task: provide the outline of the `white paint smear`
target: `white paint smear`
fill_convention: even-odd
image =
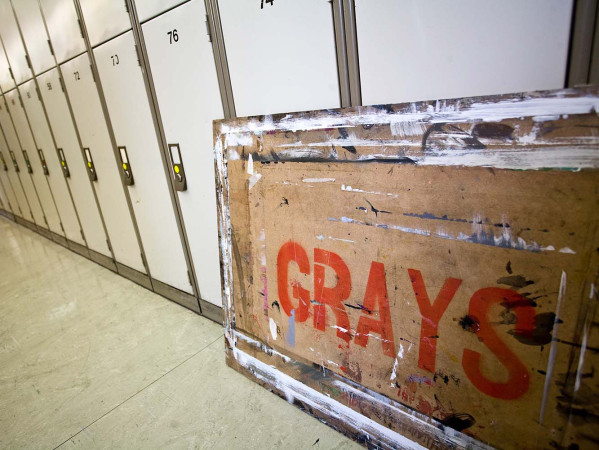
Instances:
[[[277,325],[273,318],[269,318],[269,325],[272,338],[275,340],[277,339]]]
[[[307,183],[321,183],[334,182],[335,180],[335,178],[306,178],[302,179],[302,182]]]

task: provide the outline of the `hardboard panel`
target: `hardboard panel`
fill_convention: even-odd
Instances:
[[[29,174],[35,188],[36,194],[43,210],[45,227],[58,234],[62,234],[60,217],[56,208],[53,196],[50,187],[42,169],[36,143],[30,129],[28,119],[25,113],[23,100],[19,93],[20,88],[6,94],[8,106],[11,113],[17,135],[21,144],[22,154],[21,160],[26,164],[23,167]],[[31,96],[31,92],[26,91],[25,95]]]
[[[591,369],[596,354],[593,331],[596,280],[598,265],[599,141],[598,90],[584,89],[370,107],[215,122],[215,134],[228,363],[356,439],[386,447],[405,445],[528,448],[577,445],[589,446],[598,438],[595,426],[597,377]],[[401,434],[415,442],[403,443]]]
[[[51,45],[58,64],[66,60],[86,51],[85,43],[79,23],[76,10],[73,1],[69,0],[40,0],[40,5],[50,38]]]
[[[20,0],[12,2],[18,22],[28,53],[33,71],[36,74],[49,69],[55,65],[55,62],[50,42],[48,38],[41,13],[38,0]]]
[[[85,241],[90,249],[107,256],[111,255],[108,245],[106,236],[91,184],[87,172],[87,167],[84,161],[74,125],[57,68],[55,68],[38,76],[37,79],[42,99],[48,114],[49,123],[54,135],[58,153],[63,152],[65,160],[63,165],[61,159],[61,167],[66,167],[68,171],[63,174],[68,174],[67,181],[70,186],[74,202],[85,236]]]
[[[10,116],[7,102],[16,107],[18,100],[11,96],[17,91],[14,90],[4,96],[3,107],[0,111],[0,127],[1,127],[7,142],[9,158],[14,161],[12,166],[19,169],[17,174],[27,199],[28,204],[36,224],[41,226],[45,226],[44,219],[44,214],[35,187],[28,171],[26,163],[23,156],[21,146]]]
[[[19,86],[23,101],[38,148],[37,150],[39,159],[37,159],[39,170],[43,170],[42,157],[47,169],[47,177],[60,218],[63,231],[67,239],[83,244],[80,231],[80,226],[67,183],[53,141],[50,129],[44,113],[40,95],[35,84],[34,79]]]
[[[200,297],[215,305],[221,306],[221,293],[214,168],[212,146],[212,120],[223,117],[223,112],[211,43],[203,30],[197,26],[198,22],[204,20],[205,12],[203,0],[193,0],[145,23],[142,27],[165,134],[169,149],[171,175],[175,180],[177,191],[197,280]]]
[[[83,54],[65,63],[61,66],[65,79],[65,83],[74,113],[75,121],[79,130],[83,147],[89,154],[90,160],[86,161],[87,169],[94,179],[96,191],[114,254],[117,261],[141,272],[146,273],[141,257],[141,252],[125,196],[119,170],[103,113],[88,55]]]

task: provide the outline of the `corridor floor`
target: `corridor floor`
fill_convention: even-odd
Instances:
[[[358,445],[239,374],[225,365],[223,334],[221,327],[91,262],[0,216],[0,448],[127,448],[236,448],[335,449],[358,448]]]

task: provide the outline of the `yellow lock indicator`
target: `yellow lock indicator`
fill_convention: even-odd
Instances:
[[[178,174],[180,171],[179,167],[180,166],[176,165],[174,167],[175,174],[176,173]]]

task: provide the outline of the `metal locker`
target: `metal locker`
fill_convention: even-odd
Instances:
[[[0,0],[0,35],[3,40],[5,52],[9,62],[15,82],[19,84],[33,77],[30,67],[30,62],[23,45],[11,5],[9,0]]]
[[[55,62],[45,28],[39,7],[38,0],[12,0],[12,2],[30,61],[34,73],[37,74],[55,66]]]
[[[59,157],[64,176],[68,179],[74,201],[89,249],[106,256],[110,256],[106,235],[103,228],[102,221],[89,180],[79,144],[58,73],[59,69],[55,68],[42,74],[37,77],[43,101],[47,110],[49,122],[55,138]]]
[[[11,114],[17,135],[19,139],[22,154],[21,156],[30,175],[43,210],[44,216],[44,221],[41,225],[45,222],[45,226],[58,235],[63,235],[60,224],[60,220],[48,182],[39,161],[36,143],[31,133],[27,117],[17,89],[5,94],[9,110]],[[24,94],[31,96],[31,92],[28,91]]]
[[[12,213],[12,206],[7,194],[7,191],[4,184],[3,178],[0,175],[0,210],[4,210],[3,211],[8,213]],[[0,170],[2,170],[1,166]]]
[[[237,116],[242,116],[340,107],[340,95],[336,57],[332,10],[330,3],[322,0],[305,0],[300,2],[292,0],[262,1],[218,0],[231,82]],[[277,57],[256,57],[257,52]]]
[[[9,156],[16,171],[18,167],[18,175],[24,191],[36,225],[46,228],[43,209],[39,201],[38,195],[32,179],[28,170],[28,165],[23,155],[17,135],[7,108],[8,103],[15,107],[18,103],[18,97],[15,89],[4,95],[4,99],[3,108],[0,112],[0,125],[4,133],[8,146]]]
[[[153,279],[188,293],[193,292],[188,276],[186,263],[166,179],[152,117],[132,32],[130,31],[94,49],[94,54],[121,158],[124,180],[128,187],[150,272]]]
[[[171,174],[175,182],[193,261],[200,295],[202,299],[218,306],[222,305],[215,187],[212,120],[223,118],[223,112],[211,43],[203,28],[197,26],[206,18],[203,0],[193,0],[145,23],[142,28],[169,151]]]
[[[29,118],[35,139],[38,146],[37,151],[40,171],[44,172],[44,164],[47,170],[47,178],[50,185],[62,224],[67,239],[81,245],[86,245],[80,233],[81,229],[65,177],[54,146],[50,129],[44,113],[42,105],[36,89],[35,80],[30,80],[19,87],[22,97],[25,109]]]
[[[185,0],[135,0],[136,8],[140,23],[143,23],[152,18],[160,14],[185,2]],[[206,20],[203,15],[201,18],[197,18],[198,23]]]
[[[0,119],[0,159],[5,162],[8,168],[8,171],[4,172],[6,174],[8,181],[12,188],[15,196],[16,204],[15,208],[19,210],[14,213],[31,224],[35,223],[33,215],[18,172],[17,171],[18,164],[12,159],[7,140],[2,127],[3,120]],[[7,115],[3,97],[0,95],[0,117]]]
[[[14,81],[12,77],[10,68],[2,45],[0,45],[0,91],[7,92],[15,87]]]
[[[57,61],[61,63],[68,59],[85,52],[86,48],[73,0],[40,0],[40,4],[49,35],[52,48]]]
[[[5,198],[5,207],[8,207],[10,212],[15,216],[22,217],[23,215],[19,209],[20,206],[13,189],[11,181],[9,178],[8,172],[10,169],[9,163],[4,156],[3,146],[1,142],[3,138],[0,135],[0,186],[3,190]]]
[[[427,0],[378,0],[375,7],[370,0],[355,0],[357,32],[362,99],[363,104],[374,104],[461,97],[564,87],[568,51],[572,5],[572,0],[489,1],[469,0],[442,2]]]
[[[88,55],[84,54],[69,61],[61,66],[76,122],[88,160],[86,162],[90,176],[94,181],[97,195],[106,225],[116,261],[145,274],[141,253],[120,177],[112,146],[92,72]]]
[[[94,47],[130,29],[131,25],[126,0],[79,0],[91,45]]]

